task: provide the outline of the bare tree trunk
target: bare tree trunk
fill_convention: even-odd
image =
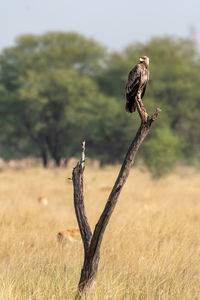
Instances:
[[[150,117],[148,116],[141,99],[137,99],[137,109],[141,119],[141,124],[128,150],[118,176],[102,213],[95,227],[93,234],[92,233],[85,212],[83,192],[83,178],[85,154],[85,144],[82,145],[82,157],[81,161],[77,163],[76,167],[74,168],[72,176],[74,189],[74,205],[77,219],[79,226],[84,247],[84,262],[81,273],[76,299],[80,299],[87,294],[90,288],[95,282],[98,269],[98,265],[100,257],[100,248],[104,232],[114,209],[123,186],[124,185],[134,162],[135,156],[141,144],[147,135],[153,122],[157,117],[161,110],[157,109],[155,113]]]
[[[45,168],[47,168],[48,162],[47,153],[43,148],[40,150],[43,164],[44,169]]]

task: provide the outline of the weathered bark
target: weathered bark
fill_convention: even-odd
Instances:
[[[153,122],[157,117],[161,109],[157,109],[155,113],[150,117],[148,116],[141,99],[137,99],[137,107],[141,120],[141,124],[128,150],[118,176],[99,220],[95,227],[94,233],[92,234],[85,212],[83,192],[83,178],[84,164],[82,161],[78,162],[73,171],[73,176],[72,174],[74,189],[74,203],[76,215],[78,222],[84,247],[84,262],[81,273],[76,299],[81,299],[82,296],[86,294],[95,281],[98,269],[98,265],[100,257],[100,248],[105,230],[116,204],[121,191],[126,181],[138,150],[141,144],[147,135]]]
[[[74,188],[74,204],[76,215],[80,230],[83,241],[84,249],[86,253],[88,251],[92,236],[92,233],[86,216],[84,204],[83,189],[83,168],[81,162],[78,162],[75,168],[74,168],[72,177]]]

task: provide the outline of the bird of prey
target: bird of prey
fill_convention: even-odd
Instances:
[[[140,62],[131,70],[129,74],[128,79],[126,86],[126,106],[125,108],[127,112],[131,113],[135,111],[136,107],[136,98],[137,96],[138,100],[142,99],[145,93],[147,82],[148,84],[149,78],[149,58],[146,56],[142,56],[139,60]]]

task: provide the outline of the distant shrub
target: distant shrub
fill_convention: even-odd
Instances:
[[[176,135],[168,128],[161,128],[156,130],[155,135],[149,140],[145,144],[144,154],[144,158],[145,162],[153,177],[159,178],[164,176],[171,172],[175,165],[177,160],[179,160],[182,153],[182,142],[180,138]]]

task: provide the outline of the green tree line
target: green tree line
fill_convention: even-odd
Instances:
[[[69,33],[55,32],[39,36],[33,35],[20,36],[16,41],[15,46],[4,49],[0,56],[0,124],[1,128],[0,143],[0,156],[6,159],[30,156],[41,157],[45,167],[49,158],[53,158],[58,166],[62,157],[76,156],[80,150],[80,142],[85,138],[87,142],[87,156],[98,158],[104,163],[115,163],[121,161],[130,142],[137,129],[139,121],[137,114],[127,114],[124,108],[125,104],[124,91],[128,74],[131,68],[137,63],[140,56],[147,55],[150,59],[150,80],[144,100],[147,111],[151,114],[158,105],[162,110],[162,114],[140,152],[140,158],[144,160],[154,176],[159,176],[170,171],[175,163],[182,160],[192,163],[198,160],[198,152],[200,141],[200,134],[198,123],[200,115],[200,56],[198,52],[190,41],[171,37],[155,38],[145,44],[137,43],[129,46],[119,52],[110,52],[104,47],[95,41],[76,33]]]

